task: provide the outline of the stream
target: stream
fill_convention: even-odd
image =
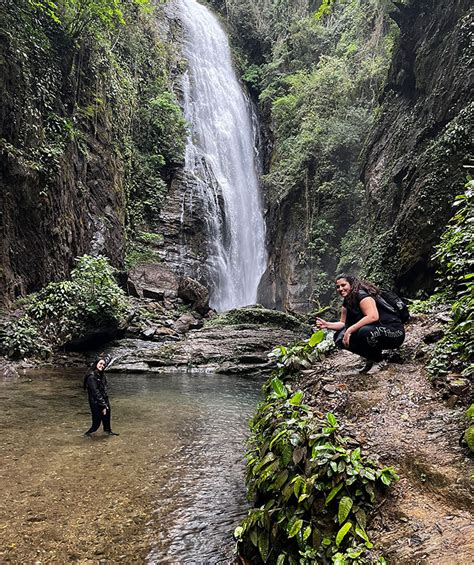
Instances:
[[[243,458],[249,418],[253,415],[259,399],[261,379],[198,373],[114,375],[108,376],[112,411],[112,428],[121,435],[112,438],[99,431],[91,439],[82,437],[90,422],[87,399],[81,388],[83,374],[70,370],[63,372],[35,372],[18,379],[0,381],[0,450],[3,499],[0,503],[0,561],[12,562],[109,561],[160,563],[230,563],[233,558],[232,532],[246,512]]]

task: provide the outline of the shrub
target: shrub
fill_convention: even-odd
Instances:
[[[441,238],[434,257],[439,263],[438,276],[440,285],[438,289],[438,297],[451,304],[451,321],[448,325],[446,335],[437,345],[428,368],[432,375],[445,374],[453,370],[471,374],[474,367],[474,259],[474,181],[468,180],[464,194],[456,197],[454,205],[457,209]]]
[[[124,293],[118,286],[113,276],[114,270],[104,256],[94,257],[85,255],[77,259],[77,264],[71,275],[71,280],[67,281],[49,283],[44,289],[28,297],[25,301],[25,314],[5,330],[0,338],[1,349],[11,357],[19,357],[33,355],[48,349],[48,345],[59,346],[75,338],[83,336],[92,328],[117,326],[122,322],[126,312],[128,303]]]
[[[251,424],[251,435],[247,457],[247,482],[250,496],[254,499],[254,506],[234,533],[239,549],[253,558],[252,562],[309,564],[330,562],[342,564],[348,562],[366,563],[364,553],[373,547],[366,532],[367,515],[376,499],[376,489],[399,479],[391,467],[381,468],[373,461],[363,455],[360,449],[349,447],[349,438],[342,436],[335,416],[329,412],[324,419],[316,417],[302,402],[304,394],[300,391],[294,392],[275,376],[270,382],[266,400],[260,404]]]

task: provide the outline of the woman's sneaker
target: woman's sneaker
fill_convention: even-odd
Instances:
[[[358,372],[361,374],[363,374],[367,373],[371,370],[375,363],[375,361],[371,360],[366,360],[365,364],[360,368]]]

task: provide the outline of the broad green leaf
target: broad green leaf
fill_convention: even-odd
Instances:
[[[343,483],[340,483],[334,487],[330,492],[326,498],[325,505],[329,504],[343,487]]]
[[[252,528],[252,529],[250,532],[250,536],[249,536],[252,543],[255,547],[258,547],[258,531],[256,528]]]
[[[312,530],[311,526],[309,524],[305,529],[303,533],[303,540],[305,541],[310,537]]]
[[[279,490],[285,483],[288,477],[289,473],[287,469],[285,469],[279,473],[276,478],[272,485],[269,487],[273,490]]]
[[[336,536],[336,546],[339,547],[345,537],[352,527],[352,523],[348,522],[341,527]]]
[[[353,505],[353,500],[349,497],[346,496],[342,497],[339,503],[338,514],[338,518],[339,524],[341,524],[345,521],[349,514]]]
[[[269,447],[271,450],[274,444],[274,443],[278,441],[278,439],[287,433],[287,430],[285,429],[281,431],[271,440]]]
[[[263,459],[254,469],[254,474],[258,473],[264,466],[273,461],[276,459],[276,455],[272,452],[268,452]]]
[[[367,521],[366,514],[364,510],[360,508],[355,512],[355,518],[356,516],[357,523],[361,528],[365,530]],[[357,533],[357,528],[356,531]]]
[[[235,528],[234,533],[234,538],[240,540],[244,532],[244,528],[241,526],[239,526]]]
[[[278,557],[276,563],[276,565],[283,565],[285,563],[286,555],[287,554],[281,553]]]
[[[370,543],[370,541],[364,529],[357,524],[355,530],[356,535],[357,535],[365,541]]]
[[[288,394],[288,391],[284,384],[281,380],[276,377],[274,378],[273,378],[271,382],[271,386],[274,391],[279,398],[286,398]]]
[[[292,405],[295,406],[300,404],[304,394],[302,391],[298,391],[290,398],[289,402],[291,406]]]
[[[325,337],[325,332],[322,330],[316,331],[318,332],[313,333],[309,340],[309,346],[314,347],[323,341]]]
[[[332,561],[333,565],[346,565],[346,562],[343,554],[341,553],[337,553],[332,557]]]
[[[327,412],[326,418],[327,422],[333,427],[337,427],[337,420],[333,413],[329,412],[328,414]]]
[[[301,529],[303,525],[303,520],[299,519],[298,518],[293,524],[288,532],[288,538],[291,538],[297,535]]]
[[[267,531],[261,531],[258,537],[258,548],[263,561],[266,562],[267,558],[268,558],[269,546],[269,535]]]
[[[305,483],[304,479],[301,476],[297,475],[297,477],[296,475],[292,481],[292,482],[294,486],[294,493],[297,498],[298,498]]]

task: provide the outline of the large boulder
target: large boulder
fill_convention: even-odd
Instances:
[[[151,264],[139,264],[130,271],[127,285],[129,293],[133,296],[141,298],[150,298],[156,300],[173,299],[178,297],[179,279],[173,271],[164,265],[155,263]]]
[[[193,309],[203,315],[207,314],[209,310],[209,294],[208,289],[197,281],[189,277],[184,276],[180,279],[178,293],[179,298],[186,302],[191,304]]]

